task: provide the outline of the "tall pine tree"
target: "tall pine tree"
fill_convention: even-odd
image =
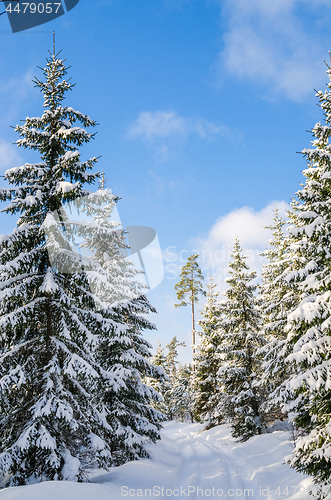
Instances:
[[[196,339],[195,322],[195,304],[198,302],[199,294],[206,295],[206,293],[203,288],[203,283],[204,278],[198,262],[199,254],[193,254],[187,259],[187,263],[183,266],[180,275],[180,281],[174,286],[177,293],[177,298],[180,302],[174,305],[176,308],[181,307],[186,307],[189,303],[191,306],[192,332],[193,363],[193,371],[195,368],[194,360]]]

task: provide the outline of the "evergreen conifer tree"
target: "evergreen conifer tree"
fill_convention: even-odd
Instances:
[[[151,400],[151,405],[158,410],[165,416],[169,415],[169,409],[166,400],[166,395],[170,387],[170,379],[167,366],[167,361],[161,341],[159,341],[155,354],[152,358],[152,365],[157,369],[160,374],[160,379],[151,378],[147,378],[146,382],[148,386],[153,387],[158,394],[162,396],[162,400],[155,400],[155,398]]]
[[[187,263],[183,266],[180,275],[180,281],[174,286],[177,293],[177,298],[180,302],[174,306],[177,308],[191,304],[192,330],[193,363],[193,371],[195,368],[194,360],[196,339],[195,330],[195,305],[198,301],[199,295],[200,292],[203,296],[207,295],[203,288],[203,283],[204,277],[198,263],[199,254],[193,254],[187,259]]]
[[[267,227],[272,230],[272,238],[269,242],[269,248],[261,255],[267,258],[267,262],[262,265],[260,292],[261,304],[260,308],[263,325],[263,334],[267,342],[259,351],[259,355],[263,355],[263,361],[260,368],[260,378],[259,383],[261,390],[265,392],[265,400],[263,406],[266,420],[270,421],[283,417],[281,411],[282,405],[279,399],[279,391],[283,382],[289,375],[292,366],[286,361],[290,348],[287,338],[286,326],[287,316],[298,302],[298,294],[293,283],[289,283],[285,278],[287,270],[294,265],[290,249],[290,243],[283,230],[286,221],[281,218],[277,208],[274,213],[273,224]]]
[[[177,361],[178,355],[177,347],[184,347],[186,346],[185,342],[178,341],[176,336],[165,346],[168,350],[168,352],[166,356],[166,364],[168,372],[170,377],[174,377],[176,373],[177,367],[177,366],[180,363]]]
[[[232,436],[244,441],[256,434],[261,433],[262,427],[260,415],[260,400],[258,390],[256,386],[256,374],[258,369],[259,359],[256,354],[258,348],[264,342],[260,334],[261,324],[260,314],[257,308],[257,298],[253,295],[257,287],[251,283],[256,276],[256,272],[248,272],[247,260],[242,254],[238,238],[236,239],[229,268],[230,277],[226,280],[229,285],[228,289],[224,294],[227,300],[221,305],[225,316],[224,323],[224,334],[222,345],[218,348],[221,354],[222,364],[218,373],[220,386],[223,393],[223,411],[232,428]]]
[[[121,336],[130,345],[123,357],[138,380],[137,365],[144,371],[149,347],[146,342],[135,341],[142,327],[150,327],[148,321],[140,315],[151,309],[145,297],[114,311],[109,302],[105,305],[102,294],[93,293],[88,273],[95,283],[104,282],[104,271],[98,262],[90,259],[83,273],[79,255],[72,251],[72,237],[84,229],[78,224],[72,224],[70,232],[65,230],[71,225],[63,208],[66,204],[89,195],[82,185],[94,183],[97,175],[90,172],[97,158],[81,162],[79,148],[94,136],[84,128],[95,126],[95,122],[86,115],[63,104],[65,93],[74,86],[65,78],[66,72],[65,62],[56,55],[51,55],[43,72],[46,80],[35,79],[35,83],[44,95],[44,111],[41,117],[28,118],[15,129],[20,135],[17,145],[34,151],[40,155],[40,162],[10,169],[4,176],[13,187],[0,190],[0,199],[12,201],[3,211],[10,214],[20,214],[17,226],[11,234],[0,237],[0,431],[2,438],[0,444],[0,471],[4,485],[24,484],[31,476],[40,480],[53,479],[83,479],[85,469],[97,466],[108,467],[114,463],[112,452],[113,438],[118,429],[108,405],[97,397],[100,392],[116,391],[116,387],[122,387],[126,368],[117,371],[102,363],[102,358],[94,353],[104,336],[109,344]],[[152,438],[158,436],[153,414],[149,430]],[[137,357],[131,353],[138,346]],[[62,247],[58,253],[59,235]]]
[[[186,346],[185,342],[178,341],[176,336],[166,345],[167,351],[165,364],[166,368],[166,372],[169,377],[169,382],[167,386],[167,389],[164,394],[164,402],[168,412],[167,414],[169,419],[175,418],[176,416],[173,412],[174,406],[175,408],[174,394],[172,390],[177,379],[177,371],[179,363],[178,359],[178,352],[177,347],[181,346],[185,347]]]
[[[302,293],[300,304],[288,315],[288,340],[291,345],[291,353],[288,358],[293,365],[293,372],[283,385],[287,399],[287,408],[294,423],[304,435],[296,444],[290,463],[296,470],[311,474],[317,482],[330,483],[331,469],[331,436],[330,425],[331,403],[331,256],[330,248],[331,234],[331,171],[330,148],[331,124],[331,67],[327,71],[329,78],[328,89],[317,93],[320,106],[324,113],[325,124],[317,123],[312,131],[314,138],[311,148],[302,151],[308,162],[308,168],[303,171],[305,183],[297,194],[297,205],[292,217],[292,224],[289,230],[292,256],[300,265],[295,271],[290,267],[286,276],[288,282],[295,282]]]
[[[207,293],[207,301],[202,312],[202,319],[198,322],[202,329],[200,336],[200,341],[197,346],[195,359],[196,367],[193,377],[194,395],[194,413],[196,417],[211,426],[220,424],[223,419],[220,409],[222,395],[219,387],[217,374],[220,366],[220,356],[219,349],[222,339],[221,314],[221,309],[217,302],[218,294],[215,290],[216,286],[210,277]]]
[[[193,423],[193,400],[191,380],[192,374],[192,367],[189,365],[180,366],[180,365],[171,381],[171,386],[167,394],[169,405],[169,412],[177,419],[179,419],[183,422],[189,418]]]
[[[86,248],[94,255],[84,262],[84,272],[90,284],[90,288],[100,301],[100,312],[104,320],[116,322],[116,328],[111,333],[106,329],[101,329],[97,346],[95,350],[95,358],[112,378],[112,382],[106,390],[102,387],[98,390],[96,399],[112,430],[111,446],[113,465],[119,465],[128,461],[148,456],[144,446],[147,439],[154,441],[159,438],[160,421],[164,419],[164,415],[150,402],[161,403],[162,398],[154,388],[152,384],[148,385],[144,381],[165,382],[166,376],[162,367],[154,366],[150,361],[152,347],[142,336],[143,329],[156,329],[144,316],[154,310],[143,293],[146,286],[134,280],[138,272],[132,265],[131,261],[125,256],[126,245],[125,234],[117,221],[111,218],[118,199],[107,189],[100,190],[76,201],[77,206],[93,219],[81,224],[79,233],[84,242],[81,246]],[[96,278],[95,267],[99,271]]]

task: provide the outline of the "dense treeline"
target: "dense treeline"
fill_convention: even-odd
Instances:
[[[44,81],[34,80],[44,97],[44,111],[41,117],[28,118],[14,130],[20,135],[16,145],[39,153],[40,162],[10,169],[4,175],[11,187],[0,191],[0,200],[10,202],[4,212],[20,215],[15,230],[0,239],[0,464],[1,486],[25,484],[30,479],[85,479],[87,470],[97,467],[107,468],[148,455],[144,444],[158,439],[163,419],[197,420],[211,426],[228,423],[235,438],[244,441],[261,432],[275,420],[288,418],[299,432],[289,463],[297,470],[312,475],[319,485],[328,486],[331,473],[331,239],[331,82],[325,92],[316,93],[326,122],[314,125],[312,147],[303,151],[309,165],[303,172],[305,182],[292,201],[285,221],[275,211],[269,248],[265,252],[260,284],[256,285],[256,274],[250,271],[237,238],[229,265],[228,287],[221,301],[211,279],[200,323],[200,342],[195,347],[193,366],[180,366],[177,348],[183,344],[174,337],[164,350],[160,343],[151,361],[151,346],[142,336],[143,330],[156,328],[145,317],[153,310],[131,264],[123,255],[126,247],[124,231],[111,218],[118,199],[104,186],[93,195],[82,187],[94,183],[99,175],[90,172],[98,158],[81,161],[80,147],[94,136],[87,129],[97,124],[87,116],[63,104],[64,96],[73,86],[66,77],[65,62],[53,53],[44,70]],[[181,305],[188,305],[185,298],[190,292],[194,333],[194,306],[198,293],[203,292],[196,255],[192,255],[178,291]],[[90,222],[69,219],[64,208],[69,204],[90,217]],[[76,237],[91,254],[84,261],[73,249]],[[197,278],[194,284],[193,263]]]
[[[316,92],[324,117],[324,124],[317,123],[311,131],[313,138],[311,148],[302,151],[308,164],[303,173],[305,181],[293,199],[285,221],[275,211],[269,248],[264,253],[265,260],[259,286],[255,284],[255,273],[249,271],[238,240],[236,240],[229,267],[228,289],[223,300],[219,301],[213,283],[209,285],[207,302],[202,313],[200,342],[196,349],[195,368],[190,380],[191,394],[190,404],[195,418],[211,426],[225,421],[231,426],[233,436],[242,441],[260,433],[275,420],[288,418],[299,435],[288,463],[297,470],[312,475],[317,483],[327,488],[330,483],[331,469],[331,147],[329,141],[331,134],[331,68],[327,72],[330,81],[325,92]],[[319,495],[326,495],[325,488]]]

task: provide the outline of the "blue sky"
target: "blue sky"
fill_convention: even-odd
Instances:
[[[148,337],[155,345],[160,338],[165,345],[174,335],[190,344],[190,309],[174,309],[175,295],[174,288],[180,267],[192,251],[199,251],[206,278],[213,273],[222,291],[229,250],[237,233],[253,268],[259,270],[261,263],[258,253],[264,248],[269,236],[263,226],[270,222],[275,204],[283,211],[302,180],[301,172],[306,163],[298,152],[309,145],[310,136],[308,132],[322,118],[313,89],[324,89],[327,78],[325,65],[331,45],[331,6],[327,0],[106,0],[92,2],[81,0],[76,8],[59,19],[28,31],[12,34],[6,16],[0,16],[0,115],[0,173],[31,158],[27,152],[11,144],[17,139],[12,127],[21,119],[41,113],[42,98],[31,82],[33,76],[41,76],[37,66],[44,66],[47,50],[52,48],[52,31],[56,30],[56,44],[71,67],[68,74],[77,85],[67,99],[67,104],[88,114],[99,123],[95,140],[83,150],[84,155],[102,156],[98,167],[104,169],[110,188],[121,198],[118,207],[124,225],[148,225],[157,231],[165,260],[165,280],[148,296],[159,312],[153,319],[159,330]],[[8,231],[17,221],[1,218],[2,232]],[[189,361],[190,349],[181,349],[182,361]]]

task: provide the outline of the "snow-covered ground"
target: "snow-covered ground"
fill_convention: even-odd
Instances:
[[[186,497],[195,498],[208,497],[237,499],[237,498],[305,500],[312,498],[307,491],[312,482],[308,477],[297,473],[284,463],[284,457],[291,453],[290,433],[286,431],[279,431],[254,437],[245,443],[235,443],[225,425],[201,432],[202,426],[197,424],[169,422],[164,425],[161,441],[148,447],[152,458],[129,463],[104,474],[101,470],[91,478],[89,483],[78,483],[66,481],[58,482],[46,482],[22,487],[8,488],[0,491],[0,500],[116,500],[128,498]]]

